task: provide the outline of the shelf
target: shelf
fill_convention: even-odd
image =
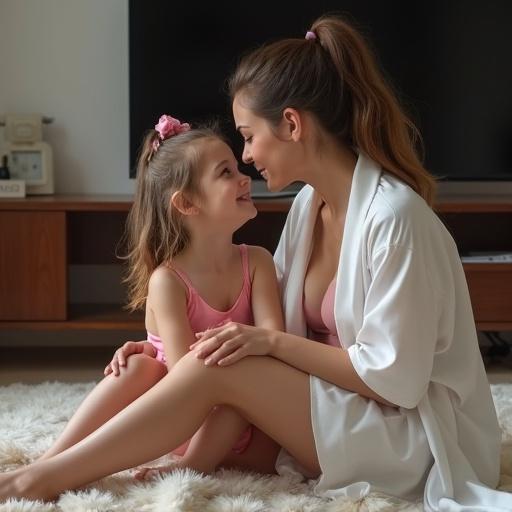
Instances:
[[[31,196],[24,198],[0,198],[0,210],[5,210],[86,211],[111,211],[128,212],[133,202],[133,196],[128,194],[121,194],[117,195],[67,195]],[[437,213],[512,213],[512,197],[505,195],[472,195],[450,196],[438,196],[434,208]],[[255,198],[254,202],[258,210],[264,212],[287,212],[294,198]]]
[[[512,273],[512,263],[468,263],[464,262],[463,267],[465,272],[499,272]]]
[[[439,196],[433,209],[439,213],[512,213],[512,197],[509,195],[496,195],[492,196],[482,195],[463,195],[459,196]]]
[[[476,327],[478,331],[486,332],[495,331],[493,332],[506,331],[512,331],[512,322],[476,322]]]
[[[133,196],[127,195],[50,195],[48,196],[31,196],[24,198],[4,198],[0,199],[0,210],[15,210],[30,211],[34,210],[55,211],[121,211],[128,212],[133,201]]]
[[[6,321],[0,322],[0,330],[12,330],[16,329],[57,331],[72,330],[144,330],[144,315],[142,312],[130,313],[122,309],[122,306],[117,304],[80,304],[80,305],[69,305],[69,316],[68,320],[62,321]]]
[[[0,210],[17,211],[56,211],[79,212],[128,212],[133,204],[133,195],[63,195],[41,196],[31,196],[24,198],[0,198]],[[293,198],[259,198],[253,200],[258,211],[263,212],[287,212],[291,205]]]

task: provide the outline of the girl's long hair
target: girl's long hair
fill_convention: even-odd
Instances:
[[[381,72],[369,45],[360,32],[344,19],[338,16],[323,16],[315,21],[310,30],[316,35],[316,39],[286,39],[263,46],[244,57],[229,80],[228,85],[232,101],[239,92],[250,109],[276,126],[281,120],[283,111],[287,106],[312,113],[326,131],[357,152],[362,151],[379,164],[387,172],[394,175],[407,184],[432,205],[435,196],[436,180],[423,166],[424,152],[423,143],[420,132],[405,112],[392,88]]]
[[[161,142],[159,148],[154,150],[154,142],[158,140],[158,132],[150,130],[145,137],[139,155],[137,167],[137,182],[134,202],[128,216],[124,238],[127,248],[127,254],[121,258],[128,260],[128,270],[124,280],[128,285],[128,309],[133,310],[143,308],[147,297],[149,279],[152,273],[159,265],[169,262],[188,245],[190,238],[181,214],[171,205],[171,197],[177,191],[181,191],[188,199],[200,196],[198,164],[201,156],[201,142],[207,139],[221,138],[212,128],[200,128],[181,133]]]

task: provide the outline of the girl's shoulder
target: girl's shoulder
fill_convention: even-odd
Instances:
[[[270,251],[265,248],[261,246],[251,245],[246,245],[248,254],[249,260],[253,260],[257,262],[272,260],[273,257]]]
[[[174,272],[170,266],[166,265],[160,265],[151,274],[148,285],[148,300],[158,300],[159,302],[166,299],[182,299],[186,300],[187,296],[187,289],[185,284],[181,278]]]
[[[265,269],[274,268],[274,262],[272,254],[266,248],[259,246],[251,245],[247,245],[247,250],[249,263],[249,267],[251,275],[251,279],[253,278],[255,272],[261,269]]]
[[[145,318],[147,330],[155,335],[161,335],[159,328],[158,323],[163,321],[167,322],[170,318],[176,324],[187,321],[187,292],[185,286],[180,282],[180,278],[173,272],[171,268],[165,265],[160,265],[151,274],[148,285],[148,293],[146,301],[146,316]]]

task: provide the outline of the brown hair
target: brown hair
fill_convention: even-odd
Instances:
[[[368,44],[362,34],[340,16],[323,16],[315,21],[310,30],[315,33],[317,39],[286,39],[263,46],[243,58],[227,83],[232,101],[237,93],[242,93],[252,111],[276,126],[281,120],[283,110],[288,107],[304,110],[313,114],[326,131],[357,151],[362,151],[379,164],[385,170],[409,185],[431,205],[434,199],[436,186],[435,178],[422,165],[424,149],[420,132],[401,106],[391,86],[384,77]]]
[[[168,262],[187,246],[190,239],[181,214],[171,204],[171,197],[177,191],[181,191],[189,198],[194,196],[200,197],[198,164],[201,156],[201,147],[200,142],[206,139],[223,139],[214,128],[201,128],[180,133],[162,142],[156,151],[153,145],[160,135],[154,130],[150,130],[145,137],[139,155],[137,167],[137,182],[134,202],[128,216],[124,240],[127,245],[127,255],[121,258],[128,260],[128,271],[124,280],[128,285],[128,307],[131,311],[145,306],[149,279],[153,271],[164,262]]]

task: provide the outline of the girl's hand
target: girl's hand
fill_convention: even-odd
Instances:
[[[136,342],[132,341],[128,341],[118,349],[114,353],[112,360],[104,369],[104,375],[106,376],[112,373],[117,377],[120,373],[120,367],[126,366],[127,358],[134,354],[144,353],[152,357],[156,357],[156,351],[152,344],[146,341],[140,341]]]
[[[273,331],[265,329],[232,322],[222,326],[210,329],[204,332],[196,333],[197,341],[189,346],[190,350],[194,350],[198,358],[205,359],[205,364],[211,366],[218,364],[224,366],[235,363],[244,357],[252,355],[268,355],[271,349],[273,336]]]

